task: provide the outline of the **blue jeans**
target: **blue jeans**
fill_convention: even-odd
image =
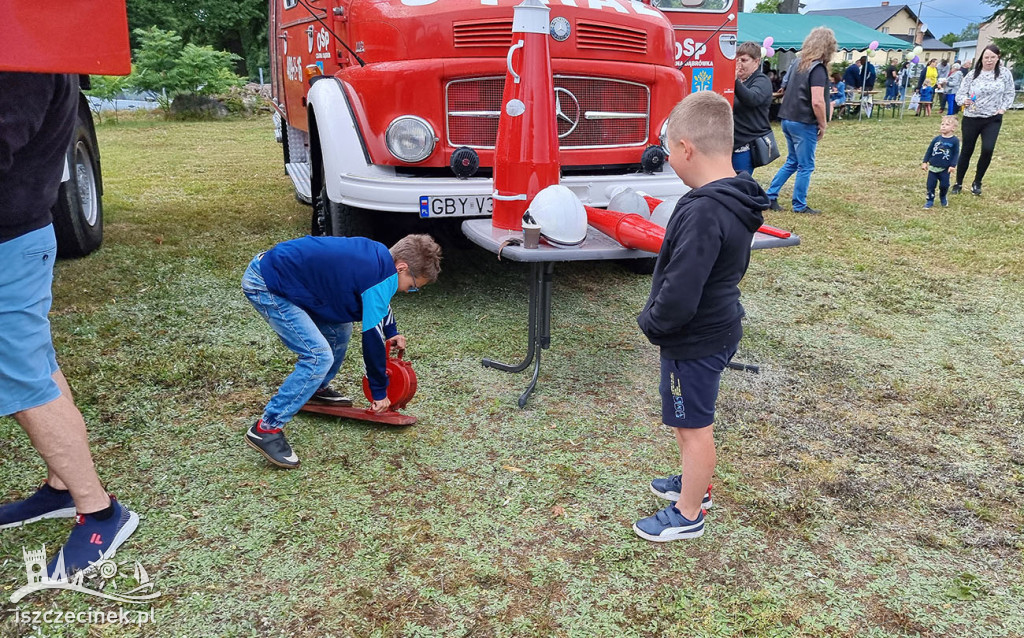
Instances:
[[[808,207],[806,199],[811,175],[815,167],[815,154],[817,142],[818,125],[786,120],[782,120],[782,127],[787,143],[788,151],[786,161],[775,175],[767,191],[768,199],[777,200],[780,189],[795,172],[796,176],[793,189],[792,202],[794,211],[801,211]]]
[[[252,305],[274,330],[285,345],[299,356],[294,369],[264,409],[263,426],[268,429],[283,427],[318,390],[327,387],[343,363],[352,331],[352,323],[332,323],[316,322],[302,309],[286,299],[268,291],[260,270],[261,254],[254,258],[248,266],[242,279],[242,290]]]
[[[895,83],[891,84],[887,84],[884,100],[895,100],[899,92],[898,86]]]
[[[734,152],[732,155],[732,164],[733,168],[737,173],[742,172],[746,172],[751,175],[752,175],[754,169],[751,151],[748,147],[748,150],[740,152]]]

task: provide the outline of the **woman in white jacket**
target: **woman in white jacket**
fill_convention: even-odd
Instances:
[[[1013,103],[1015,93],[1011,73],[1000,65],[1000,49],[993,43],[984,48],[972,71],[965,72],[956,96],[956,102],[963,107],[961,151],[956,173],[956,182],[951,190],[952,194],[959,194],[977,141],[981,137],[981,149],[971,190],[976,195],[981,195],[982,181],[990,163],[1006,109]]]

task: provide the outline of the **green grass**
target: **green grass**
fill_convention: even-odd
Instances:
[[[720,459],[708,532],[699,541],[658,546],[635,538],[629,525],[661,506],[646,488],[650,478],[673,472],[678,459],[671,436],[659,423],[656,352],[634,323],[650,281],[606,262],[556,266],[552,348],[546,352],[539,387],[525,411],[514,404],[528,378],[481,368],[481,356],[516,360],[525,344],[526,269],[477,249],[448,245],[440,283],[394,302],[420,385],[409,411],[420,423],[405,430],[302,414],[288,434],[304,465],[294,472],[274,470],[243,444],[242,434],[293,364],[290,356],[241,295],[238,279],[253,253],[308,231],[310,209],[295,202],[268,119],[182,124],[134,117],[101,126],[106,234],[103,249],[88,258],[58,263],[52,320],[59,358],[90,428],[94,455],[107,486],[142,515],[142,525],[117,558],[144,564],[160,591],[153,628],[130,631],[115,625],[41,627],[43,635],[133,636],[868,636],[1024,636],[1024,427],[1024,299],[1024,199],[1023,114],[1008,113],[982,197],[954,196],[950,208],[922,211],[924,182],[919,160],[939,118],[834,123],[820,147],[809,200],[821,217],[771,213],[767,222],[801,234],[800,248],[756,252],[743,286],[748,318],[739,360],[760,363],[762,374],[725,374],[716,428]],[[0,419],[0,500],[23,497],[46,471],[14,420]],[[24,582],[20,547],[58,547],[68,532],[68,521],[50,521],[0,533],[0,583],[6,596]],[[95,599],[53,592],[30,597],[17,608],[86,610]],[[358,393],[360,354],[356,342],[336,386]],[[4,612],[0,634],[22,636],[33,631]]]

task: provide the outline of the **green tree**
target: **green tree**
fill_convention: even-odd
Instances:
[[[136,29],[133,33],[140,43],[139,47],[135,51],[133,71],[128,84],[139,89],[161,93],[173,94],[178,88],[173,73],[178,58],[183,48],[181,36],[172,31],[167,31],[154,26],[147,29]]]
[[[187,43],[181,51],[172,73],[178,92],[200,95],[212,95],[222,93],[239,84],[241,79],[230,70],[239,56],[225,51],[216,51],[208,46],[198,46]]]
[[[989,21],[995,20],[1003,32],[1024,32],[1024,0],[985,0],[986,4],[998,8],[989,19]],[[1012,62],[1016,62],[1019,66],[1024,63],[1024,36],[1010,37],[994,38],[993,43],[1000,48],[1004,60]]]
[[[135,62],[132,73],[127,82],[132,87],[156,92],[165,116],[170,114],[170,102],[175,96],[183,94],[208,95],[223,92],[240,83],[241,79],[232,72],[232,67],[238,56],[230,52],[216,51],[207,46],[199,46],[190,43],[183,46],[181,37],[172,31],[166,31],[156,27],[137,29],[135,33],[141,44],[135,52]]]
[[[944,43],[948,46],[952,46],[954,42],[959,41],[958,35],[951,32],[942,36],[939,40]]]
[[[781,0],[759,0],[752,11],[754,13],[768,13],[772,14],[779,13],[781,2]]]
[[[975,40],[978,38],[980,27],[980,23],[969,23],[957,36],[956,41],[966,41]]]
[[[226,50],[239,56],[235,61],[239,73],[252,77],[258,76],[258,68],[268,66],[269,58],[267,34],[268,28],[268,9],[266,0],[127,0],[128,20],[133,32],[132,44],[136,49],[142,44],[135,32],[153,26],[181,34],[183,42],[203,46],[209,46],[216,50]]]

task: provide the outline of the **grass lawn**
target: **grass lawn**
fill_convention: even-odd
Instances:
[[[399,295],[393,303],[420,383],[409,410],[420,422],[405,430],[302,414],[290,426],[289,438],[304,465],[292,472],[273,469],[241,437],[290,368],[293,359],[240,293],[239,279],[253,253],[308,231],[310,210],[294,200],[268,118],[211,123],[176,123],[132,118],[99,126],[105,185],[104,248],[88,258],[57,264],[52,321],[58,356],[89,426],[97,465],[109,488],[143,516],[139,530],[117,555],[123,571],[140,561],[160,590],[150,627],[36,625],[42,635],[105,636],[1024,636],[1024,272],[1024,112],[1008,113],[982,198],[959,194],[948,207],[923,211],[925,175],[918,166],[940,118],[835,122],[820,147],[809,200],[821,217],[770,212],[767,222],[800,233],[801,247],[755,253],[742,288],[748,316],[739,360],[760,363],[762,374],[726,373],[716,426],[719,460],[707,533],[697,541],[657,545],[636,538],[629,526],[661,506],[647,481],[678,471],[674,440],[659,421],[657,354],[633,320],[649,291],[649,279],[607,262],[556,266],[552,349],[546,352],[539,387],[525,411],[515,405],[528,377],[483,369],[480,358],[518,359],[525,343],[526,268],[475,248],[449,245],[440,282],[415,295]],[[6,599],[25,582],[21,547],[57,549],[71,526],[63,519],[0,532],[1,635],[28,636],[34,628],[13,622],[17,611],[116,609],[118,605],[71,592],[43,592],[12,605]],[[13,419],[0,419],[0,500],[24,497],[43,479],[46,469]],[[357,339],[335,387],[358,394],[361,362]],[[756,175],[765,185],[774,171],[761,168]]]

